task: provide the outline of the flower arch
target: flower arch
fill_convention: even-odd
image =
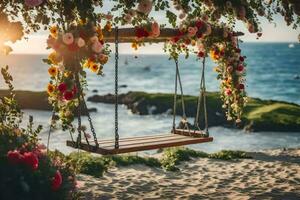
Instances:
[[[50,34],[46,44],[54,51],[44,61],[50,65],[48,72],[51,78],[47,90],[49,94],[49,99],[63,124],[63,128],[74,130],[72,123],[74,119],[74,111],[79,103],[77,98],[82,92],[82,88],[78,88],[77,82],[81,82],[81,85],[86,85],[86,76],[85,67],[102,76],[104,66],[108,59],[110,54],[109,46],[106,42],[112,34],[113,28],[117,26],[125,26],[134,27],[128,37],[132,37],[132,46],[135,50],[145,42],[158,41],[168,28],[172,28],[168,39],[165,43],[164,49],[172,59],[177,59],[180,54],[184,54],[188,57],[192,53],[197,55],[199,60],[209,56],[219,65],[215,68],[220,84],[221,97],[224,102],[223,106],[226,111],[228,120],[240,121],[243,108],[246,102],[245,82],[246,68],[245,58],[238,44],[238,34],[235,29],[235,23],[242,20],[250,33],[256,34],[258,38],[262,35],[260,25],[260,18],[264,18],[272,22],[275,14],[280,13],[288,25],[296,29],[299,25],[300,3],[295,0],[275,0],[271,1],[247,0],[229,0],[225,1],[213,0],[130,0],[116,0],[110,1],[110,8],[108,12],[106,2],[101,0],[64,0],[60,1],[46,0],[4,0],[0,5],[0,17],[2,24],[6,23],[15,24],[18,34],[13,38],[1,38],[2,48],[6,39],[14,41],[22,37],[23,33],[27,34],[43,29],[50,29]],[[168,23],[162,24],[153,16],[155,12],[165,13]],[[22,24],[18,22],[21,17]]]

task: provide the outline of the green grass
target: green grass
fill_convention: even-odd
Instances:
[[[239,151],[223,151],[216,153],[212,154],[208,154],[201,151],[197,151],[187,148],[175,147],[177,148],[170,148],[164,149],[162,153],[162,157],[159,159],[151,157],[142,157],[135,155],[127,155],[105,156],[93,156],[92,154],[84,152],[78,153],[74,152],[67,156],[64,156],[64,161],[70,165],[72,165],[76,172],[89,175],[96,177],[100,177],[112,167],[115,166],[119,167],[124,166],[129,166],[138,164],[143,165],[150,167],[160,168],[169,171],[179,171],[179,166],[182,162],[189,161],[196,158],[207,158],[227,160],[238,159],[250,158],[245,152]]]

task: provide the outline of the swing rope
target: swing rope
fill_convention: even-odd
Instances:
[[[118,42],[119,44],[118,38],[119,31],[117,26],[115,29],[115,149],[118,149],[119,147],[119,141],[118,124],[118,71],[119,53]]]
[[[195,116],[194,126],[201,130],[199,125],[200,111],[202,100],[203,100],[204,119],[205,121],[205,131],[207,136],[209,135],[208,128],[208,117],[207,112],[206,97],[206,93],[205,76],[205,68],[206,58],[204,57],[202,61],[202,69],[200,85],[200,92],[198,98],[197,109],[196,118]]]
[[[190,130],[188,125],[187,120],[185,106],[184,97],[183,88],[180,75],[178,60],[177,58],[174,58],[176,70],[175,77],[175,86],[174,97],[173,114],[173,132],[175,132],[176,126],[176,112],[177,102],[177,98],[178,82],[179,84],[179,85],[181,96],[182,115],[182,121],[184,124],[184,128]]]

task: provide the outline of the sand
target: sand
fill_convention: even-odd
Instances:
[[[78,178],[81,184],[81,190],[84,195],[83,199],[231,199],[274,199],[287,200],[300,199],[300,149],[293,149],[289,150],[278,150],[250,153],[255,159],[244,159],[233,161],[225,161],[210,159],[196,159],[182,164],[179,172],[166,172],[160,169],[152,168],[140,165],[110,169],[102,178],[96,178],[85,175],[79,175]]]

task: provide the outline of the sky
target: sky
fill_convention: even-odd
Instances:
[[[258,40],[256,38],[256,34],[250,34],[247,30],[243,22],[239,21],[237,24],[237,30],[244,32],[245,36],[239,38],[246,42],[285,42],[294,43],[298,42],[298,36],[300,33],[300,27],[296,30],[292,29],[292,27],[288,27],[281,16],[275,16],[275,21],[276,25],[269,23],[266,19],[261,19],[262,25],[263,33],[262,37]],[[28,37],[28,41],[24,39],[15,43],[11,45],[14,54],[48,54],[50,50],[46,50],[46,41],[48,36],[46,32],[41,33],[36,33]],[[163,52],[162,48],[164,44],[157,44],[147,45],[141,48],[136,52],[132,49],[130,44],[121,44],[120,47],[120,53],[145,54],[162,54]],[[162,21],[162,23],[165,23],[164,15],[158,13],[156,16],[152,16],[158,21]]]

